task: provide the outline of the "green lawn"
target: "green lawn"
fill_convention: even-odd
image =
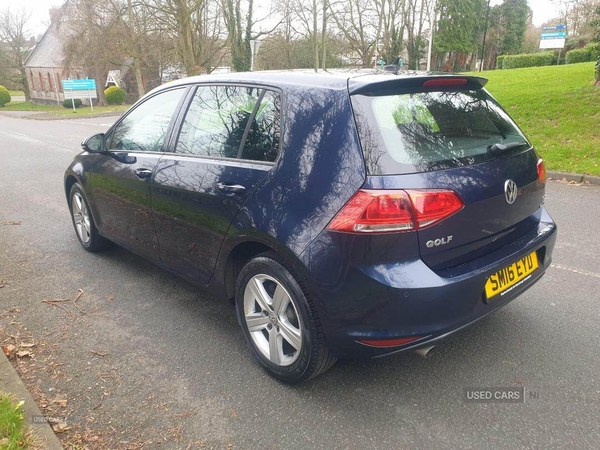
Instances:
[[[35,111],[46,112],[52,116],[67,116],[71,117],[76,116],[82,116],[109,113],[120,113],[126,111],[131,105],[95,106],[93,112],[90,107],[79,107],[74,113],[72,108],[65,108],[61,106],[44,105],[40,105],[29,102],[12,102],[0,109],[0,111]]]
[[[5,450],[28,449],[32,441],[32,437],[27,431],[22,406],[22,402],[18,403],[10,396],[0,392],[0,449]]]
[[[524,131],[546,162],[547,169],[551,170],[600,175],[600,87],[593,87],[594,71],[594,62],[577,64],[505,70],[485,71],[480,74],[489,80],[486,87],[507,110]]]
[[[0,111],[52,111],[57,110],[57,106],[43,105],[39,105],[29,102],[23,102],[19,101],[17,102],[13,101],[0,109]]]
[[[24,92],[22,91],[18,91],[10,90],[8,91],[11,96],[24,96]]]

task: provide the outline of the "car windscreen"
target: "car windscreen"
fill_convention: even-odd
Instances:
[[[355,95],[351,97],[356,122],[367,169],[368,174],[400,174],[432,171],[475,164],[529,149],[530,145],[510,117],[484,89],[469,91],[422,92],[381,95]]]

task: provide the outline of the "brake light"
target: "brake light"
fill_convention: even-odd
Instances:
[[[464,204],[454,191],[440,190],[359,190],[338,213],[326,228],[333,231],[366,233],[379,233],[415,230],[428,227],[445,219],[462,209]]]
[[[544,162],[542,158],[540,158],[537,163],[537,167],[538,179],[540,182],[545,183],[547,179],[547,175]]]
[[[461,86],[467,84],[467,79],[463,78],[436,78],[425,81],[423,84],[423,87],[452,86]]]

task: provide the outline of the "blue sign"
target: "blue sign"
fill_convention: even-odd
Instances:
[[[81,79],[77,80],[61,80],[63,90],[96,90],[96,83],[94,79]]]
[[[542,39],[566,39],[566,32],[555,32],[551,33],[542,33],[541,36]]]
[[[550,26],[544,27],[543,26],[542,31],[559,31],[564,30],[566,29],[565,25],[557,25],[555,26]]]

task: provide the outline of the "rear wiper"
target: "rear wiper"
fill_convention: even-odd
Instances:
[[[509,142],[504,144],[498,143],[488,146],[487,149],[488,152],[493,155],[497,155],[502,153],[506,151],[530,145],[526,142]]]

